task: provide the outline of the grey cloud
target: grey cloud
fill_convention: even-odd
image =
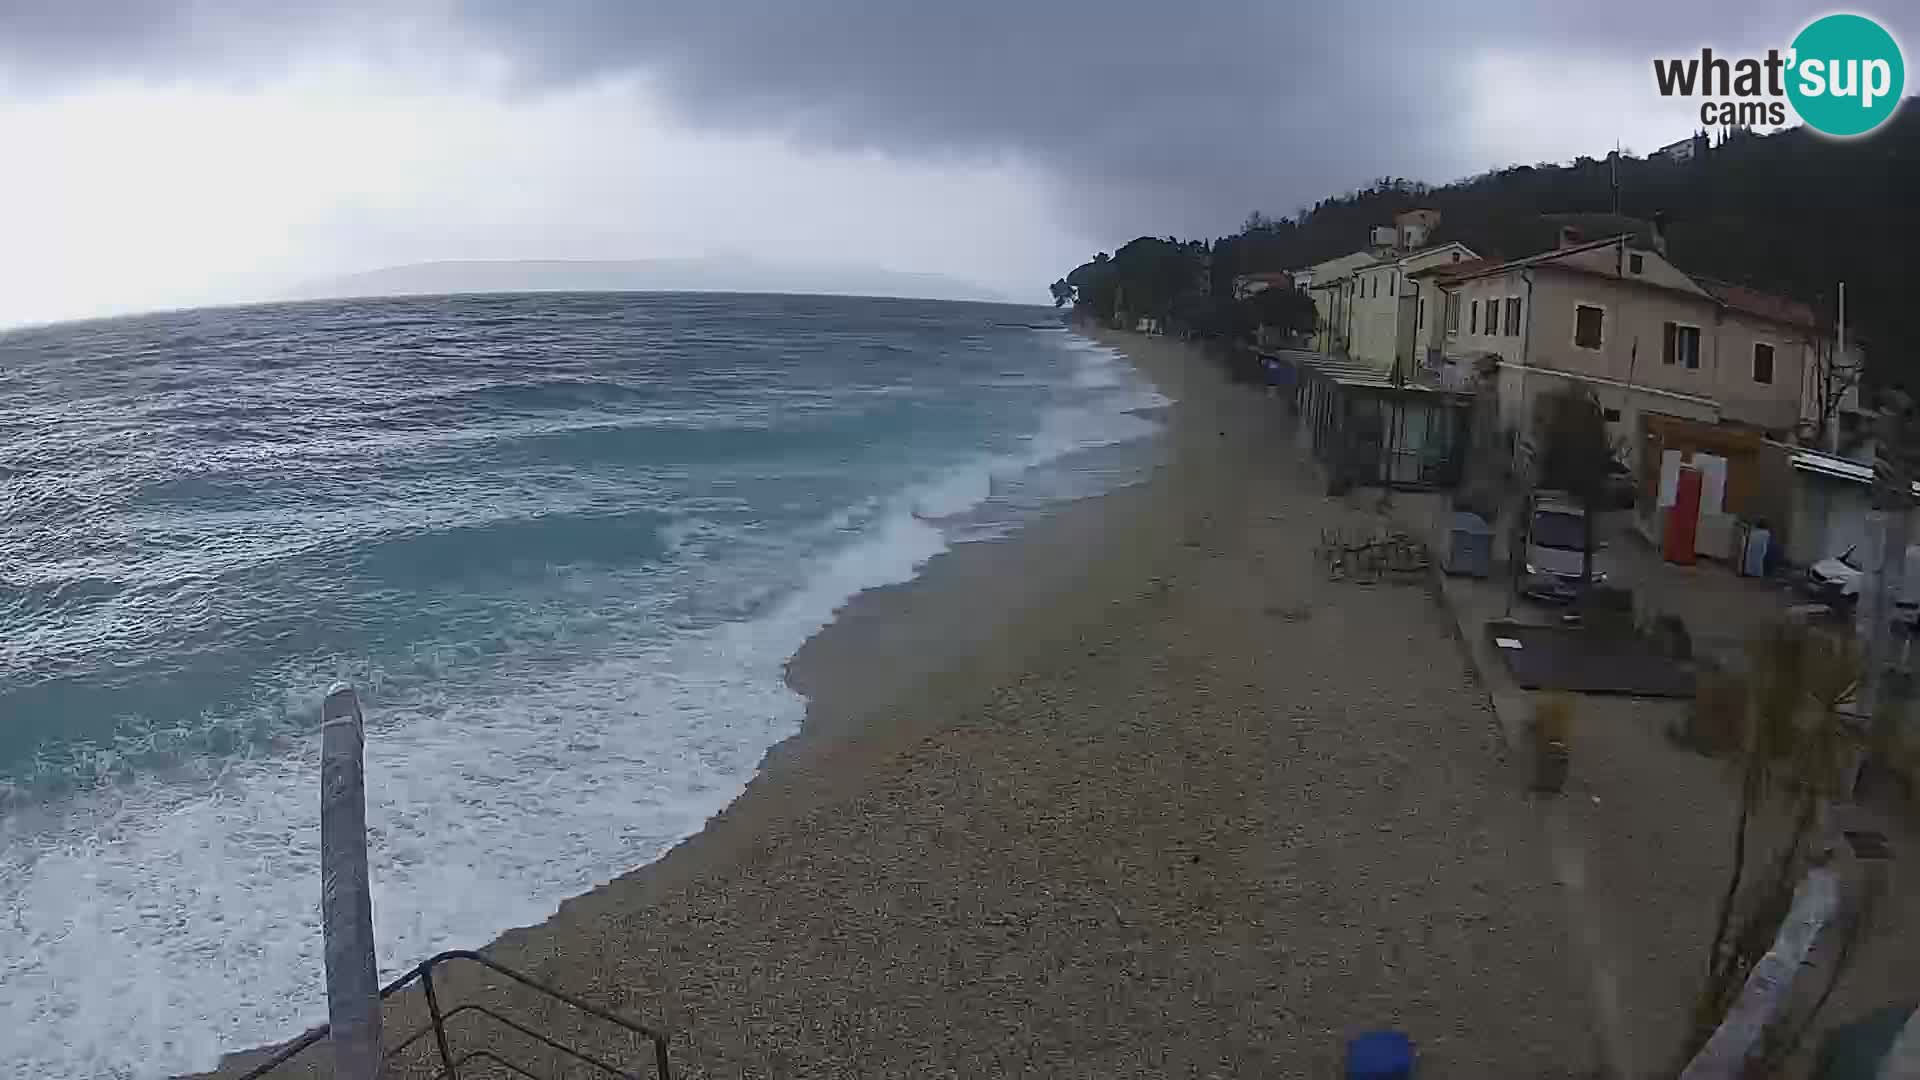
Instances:
[[[66,3],[37,0],[0,0],[0,92],[21,93],[63,88],[89,79],[131,77],[168,81],[229,82],[267,76],[304,50],[347,39],[366,28],[372,8],[362,4],[322,3],[279,5],[230,0],[76,0]]]
[[[736,0],[693,4],[615,0],[454,0],[431,9],[448,41],[488,47],[510,60],[526,93],[615,74],[641,73],[693,125],[782,132],[800,141],[920,156],[1009,154],[1041,166],[1058,186],[1057,194],[1096,234],[1109,239],[1140,231],[1202,233],[1225,230],[1253,207],[1281,213],[1386,173],[1442,180],[1502,163],[1470,161],[1462,145],[1464,62],[1477,48],[1534,48],[1631,64],[1708,43],[1745,44],[1744,35],[1797,25],[1812,13],[1784,0],[1679,4],[1642,0],[1578,6],[1492,0],[1459,5],[1374,2],[1322,5],[1234,0],[1184,5],[1127,0],[1064,3]],[[346,35],[379,37],[381,9],[354,4],[311,8],[293,25],[253,4],[213,2],[113,6],[13,7],[0,0],[0,66],[49,78],[118,63],[177,75],[184,65],[248,65]]]
[[[519,58],[534,83],[644,68],[682,111],[702,123],[781,129],[808,139],[918,153],[1010,151],[1046,166],[1062,186],[1061,196],[1099,236],[1145,231],[1201,234],[1226,230],[1253,207],[1282,213],[1387,173],[1443,181],[1504,162],[1472,161],[1463,147],[1465,61],[1477,48],[1529,46],[1632,64],[1760,27],[1793,27],[1807,14],[1787,2],[1675,4],[1645,0],[1580,6],[1492,0],[1458,5],[1378,2],[1320,5],[1231,0],[1182,5],[1125,0],[1080,4],[888,2],[647,4],[578,0],[534,7],[505,0],[472,0],[458,7],[459,20]]]

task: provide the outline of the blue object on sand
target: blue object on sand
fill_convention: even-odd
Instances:
[[[1346,1073],[1347,1080],[1410,1080],[1413,1074],[1413,1044],[1405,1034],[1395,1031],[1377,1031],[1363,1034],[1351,1040],[1348,1045]]]

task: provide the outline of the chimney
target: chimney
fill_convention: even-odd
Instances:
[[[1565,225],[1560,228],[1559,233],[1557,248],[1562,250],[1577,246],[1583,242],[1583,233],[1579,227],[1571,225]]]
[[[1655,212],[1652,218],[1651,229],[1652,246],[1655,251],[1664,258],[1667,254],[1667,218],[1664,210]]]

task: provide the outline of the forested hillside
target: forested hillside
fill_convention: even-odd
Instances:
[[[1920,386],[1920,311],[1909,269],[1920,246],[1920,110],[1910,98],[1885,127],[1854,140],[1831,139],[1800,128],[1769,135],[1737,134],[1694,161],[1677,163],[1624,156],[1615,168],[1604,158],[1582,158],[1565,165],[1519,165],[1440,187],[1388,178],[1365,190],[1324,200],[1297,218],[1251,217],[1242,233],[1207,244],[1215,292],[1225,289],[1236,274],[1301,267],[1363,247],[1369,226],[1389,223],[1395,211],[1430,206],[1443,215],[1435,240],[1462,239],[1483,253],[1515,258],[1552,247],[1560,223],[1575,223],[1592,237],[1641,226],[1658,212],[1666,214],[1671,258],[1689,271],[1803,299],[1831,321],[1838,282],[1846,281],[1850,334],[1867,343],[1873,381]],[[1176,297],[1129,289],[1126,293],[1170,309]],[[1617,174],[1619,212],[1626,220],[1612,217]],[[1177,278],[1156,269],[1161,282]]]

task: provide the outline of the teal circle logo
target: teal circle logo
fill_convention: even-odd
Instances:
[[[1844,137],[1863,134],[1876,128],[1888,118],[1900,102],[1904,87],[1904,64],[1898,44],[1888,32],[1872,19],[1853,14],[1833,14],[1814,20],[1793,41],[1787,92],[1793,107],[1808,125],[1825,134]]]

